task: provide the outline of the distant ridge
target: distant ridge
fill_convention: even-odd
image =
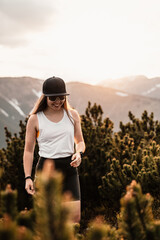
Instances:
[[[114,130],[118,131],[119,126],[119,122],[122,121],[125,123],[129,121],[127,112],[131,110],[136,117],[140,117],[143,111],[146,110],[150,113],[153,111],[156,119],[160,120],[160,99],[152,98],[145,96],[135,95],[121,89],[114,89],[109,87],[99,86],[92,85],[78,82],[67,82],[67,91],[71,94],[68,98],[71,105],[78,110],[80,114],[84,114],[89,100],[92,104],[96,103],[101,105],[104,113],[103,116],[108,117],[114,122]],[[0,148],[5,147],[4,130],[4,126],[7,126],[10,131],[15,132],[19,132],[19,120],[24,120],[29,113],[33,107],[36,101],[41,94],[42,80],[28,77],[11,78],[0,78],[0,132],[1,130]]]
[[[160,99],[160,77],[148,78],[146,76],[142,75],[137,75],[139,76],[131,76],[123,78],[112,80],[106,80],[99,82],[98,86],[99,85],[102,86],[109,87],[127,92],[127,93],[136,94],[149,97],[156,98]]]

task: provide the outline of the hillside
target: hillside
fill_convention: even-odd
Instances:
[[[160,77],[150,78],[148,78],[142,75],[138,75],[140,76],[134,76],[117,79],[113,81],[114,80],[105,80],[100,82],[99,85],[104,87],[109,87],[123,91],[128,92],[126,93],[136,94],[144,96],[151,97],[155,98],[160,99]]]
[[[114,129],[116,132],[118,129],[120,121],[128,122],[128,111],[132,110],[132,112],[136,117],[140,117],[143,111],[147,110],[149,113],[154,112],[155,119],[160,120],[160,100],[158,99],[150,98],[137,95],[129,94],[113,89],[105,87],[88,85],[89,84],[75,83],[72,82],[67,85],[68,90],[71,94],[70,101],[72,106],[74,107],[82,114],[84,111],[88,101],[92,103],[96,103],[101,105],[104,112],[104,117],[109,117],[114,123],[115,128]]]
[[[114,123],[114,130],[118,131],[119,121],[128,122],[128,111],[131,110],[136,117],[140,117],[143,111],[147,110],[149,113],[153,111],[156,119],[160,120],[160,100],[137,95],[130,94],[117,90],[110,88],[99,86],[95,86],[87,84],[75,82],[68,82],[67,85],[67,89],[70,94],[69,99],[70,104],[79,111],[80,115],[84,113],[86,108],[89,100],[92,104],[96,103],[101,105],[104,112],[104,117],[109,117]],[[38,97],[41,93],[42,80],[28,77],[23,77],[21,78],[0,78],[0,132],[1,130],[0,148],[5,146],[4,133],[4,126],[7,126],[9,130],[16,133],[19,129],[18,125],[20,120],[24,120],[32,108]]]
[[[20,120],[24,120],[32,108],[38,97],[39,92],[41,87],[41,80],[32,78],[24,77],[22,78],[0,78],[0,130],[1,134],[0,143],[0,147],[4,146],[4,127],[7,126],[9,130],[13,133],[18,131],[19,129],[19,122]]]

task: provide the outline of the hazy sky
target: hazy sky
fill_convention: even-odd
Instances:
[[[81,81],[90,83],[94,83],[105,79],[116,78],[141,74],[150,77],[160,76],[160,0],[0,0],[0,76],[30,76],[45,79],[53,75],[62,77],[65,81]]]

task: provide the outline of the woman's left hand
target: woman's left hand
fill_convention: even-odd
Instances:
[[[71,158],[72,162],[69,164],[73,167],[78,167],[81,163],[81,154],[80,153],[76,153],[72,155],[72,160]]]

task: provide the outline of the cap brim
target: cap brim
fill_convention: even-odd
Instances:
[[[43,94],[46,96],[66,96],[71,94],[65,93],[58,93],[56,94]]]

